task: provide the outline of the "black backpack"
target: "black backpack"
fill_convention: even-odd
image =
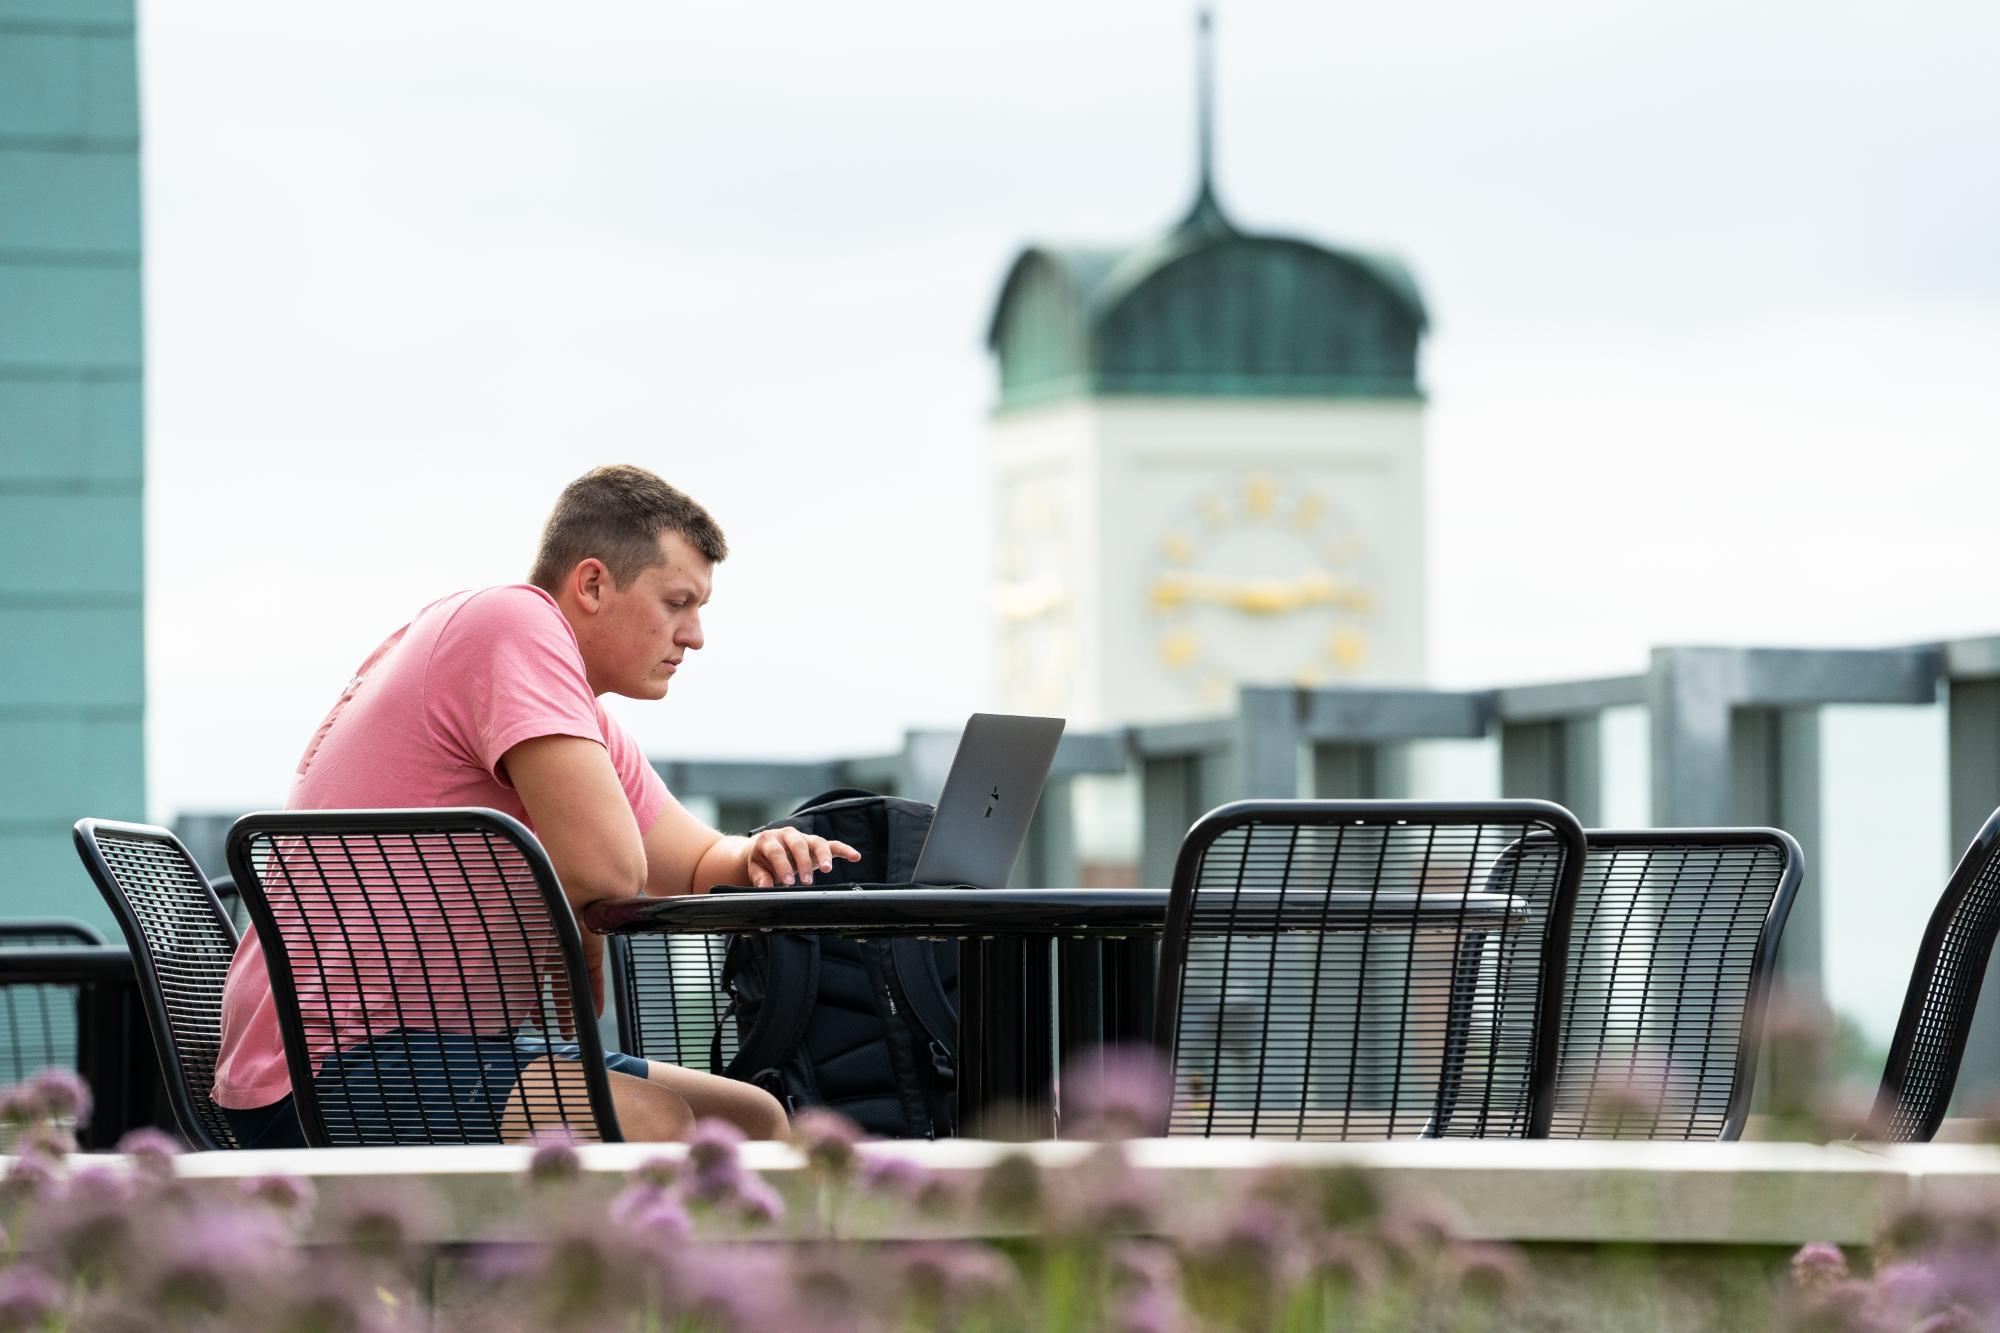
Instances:
[[[831,935],[762,933],[733,937],[726,951],[721,980],[741,1044],[723,1074],[764,1087],[792,1112],[808,1106],[826,1106],[851,1118],[872,1136],[937,1139],[955,1133],[957,1034],[957,947],[954,941],[906,939],[860,940]],[[810,799],[788,817],[763,827],[790,827],[849,844],[863,854],[857,863],[835,858],[832,871],[815,874],[814,887],[858,884],[888,892],[909,883],[935,810],[927,804],[843,787]]]

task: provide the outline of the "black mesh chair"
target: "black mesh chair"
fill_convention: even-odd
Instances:
[[[118,921],[129,948],[169,1101],[182,1134],[197,1148],[214,1149],[240,1146],[210,1095],[219,1053],[222,992],[239,937],[210,883],[179,838],[165,828],[85,818],[74,826],[74,839],[80,858]]]
[[[607,962],[621,1050],[638,1057],[720,1074],[738,1052],[737,1026],[728,1014],[729,998],[722,985],[722,968],[730,936],[648,934],[607,936]]]
[[[1774,829],[1669,829],[1632,831],[1589,830],[1583,874],[1570,934],[1551,1137],[1734,1140],[1742,1135],[1761,1043],[1763,1017],[1780,936],[1801,879],[1803,858],[1795,839]]]
[[[302,811],[245,815],[228,835],[227,859],[264,949],[303,1134],[315,1146],[515,1142],[551,1128],[609,1142],[620,1138],[596,1024],[581,996],[589,995],[578,927],[545,852],[529,830],[504,814],[483,808],[390,811]],[[575,1060],[557,1053],[573,1044]]]
[[[1172,1060],[1174,1082],[1167,1134],[1328,1140],[1546,1135],[1551,1117],[1567,934],[1585,856],[1583,832],[1568,811],[1547,802],[1263,801],[1228,804],[1199,819],[1184,840],[1175,869],[1161,953],[1155,1039]]]
[[[79,986],[37,981],[0,981],[0,1090],[8,1089],[47,1067],[79,1068]],[[0,948],[44,948],[103,945],[104,939],[93,927],[70,919],[23,919],[0,921]],[[0,1153],[8,1150],[13,1130],[0,1125]]]
[[[2000,809],[1987,819],[1960,860],[1928,922],[1895,1031],[1882,1081],[1864,1136],[1882,1142],[1927,1142],[1935,1136],[1951,1100],[1988,961],[2000,926]]]

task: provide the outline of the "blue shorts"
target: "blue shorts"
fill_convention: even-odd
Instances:
[[[522,1068],[537,1058],[581,1059],[580,1046],[537,1035],[492,1036],[395,1029],[326,1059],[313,1083],[328,1134],[335,1142],[404,1143],[500,1142],[499,1121]],[[269,1148],[305,1146],[290,1096],[272,1106],[246,1111],[222,1110],[243,1147]],[[607,1070],[646,1078],[649,1062],[615,1051],[603,1053]],[[588,1116],[587,1104],[568,1108],[572,1115]]]

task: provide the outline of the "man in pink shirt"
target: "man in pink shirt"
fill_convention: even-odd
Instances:
[[[366,658],[307,746],[287,803],[294,810],[487,806],[524,820],[546,848],[573,911],[605,898],[699,893],[719,884],[808,884],[837,857],[859,859],[854,848],[787,829],[728,837],[694,819],[667,790],[629,735],[603,710],[599,695],[661,699],[688,652],[703,646],[700,615],[727,544],[711,516],[691,499],[641,468],[599,467],[565,488],[546,526],[529,583],[462,592],[430,604]],[[224,988],[221,1050],[212,1094],[246,1147],[302,1145],[262,950],[252,931],[243,937]],[[783,1137],[789,1122],[774,1097],[748,1084],[612,1052],[606,1062],[621,1130],[630,1139],[679,1138],[697,1117],[726,1117],[753,1137]],[[340,997],[327,996],[324,1027],[333,1034],[316,1061],[358,1048],[382,1033],[342,1027]],[[505,1069],[518,1091],[572,1077],[560,1052]],[[582,934],[595,1005],[601,1008],[603,941],[588,931]],[[480,1058],[463,1033],[427,1034],[449,1047],[441,1059]]]

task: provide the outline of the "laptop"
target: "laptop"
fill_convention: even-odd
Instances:
[[[1064,729],[1065,719],[997,714],[973,714],[966,725],[913,874],[913,883],[1001,889],[1010,881]]]

